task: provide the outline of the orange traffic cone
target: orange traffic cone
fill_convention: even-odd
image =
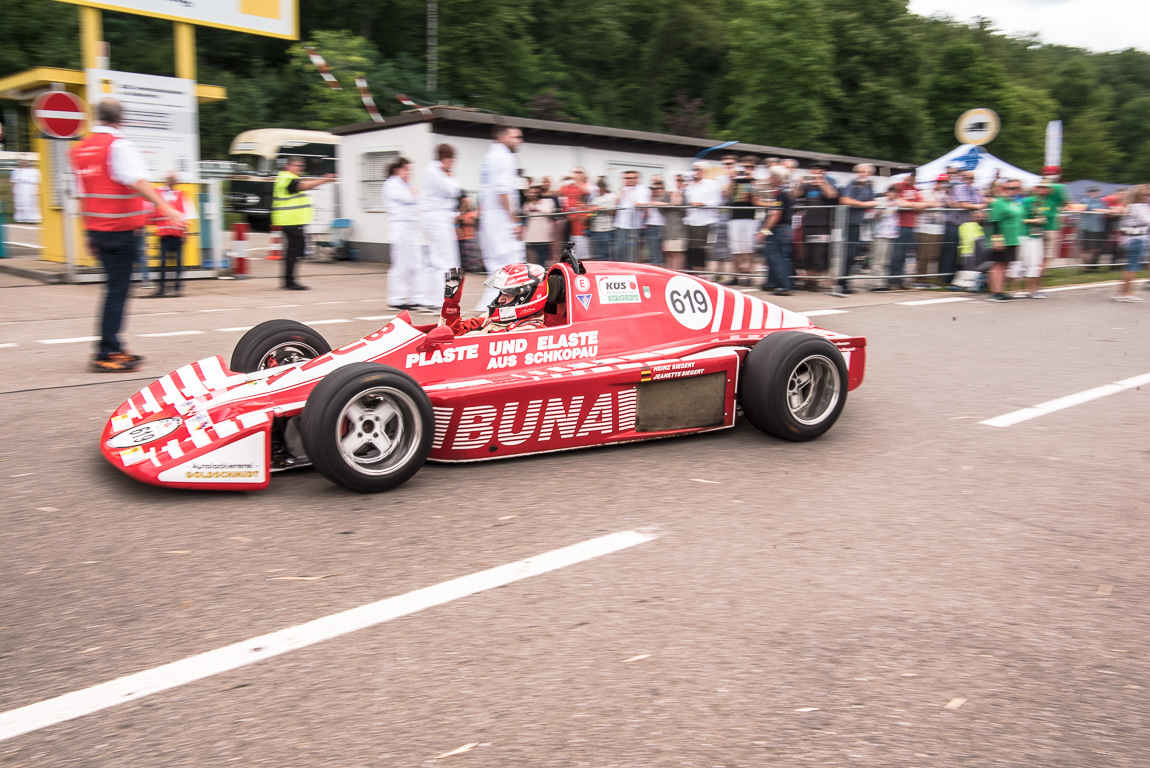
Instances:
[[[281,260],[283,257],[283,247],[282,236],[280,228],[273,226],[271,232],[269,243],[268,254],[265,260]]]

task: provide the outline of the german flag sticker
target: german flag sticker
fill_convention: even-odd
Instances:
[[[642,368],[640,374],[640,382],[650,382],[652,379],[652,369],[648,367],[646,368]]]

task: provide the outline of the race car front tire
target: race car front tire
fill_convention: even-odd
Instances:
[[[846,401],[848,376],[847,366],[841,352],[828,339],[801,332],[779,332],[768,335],[755,344],[746,356],[739,397],[744,414],[753,426],[770,435],[790,441],[806,441],[819,437],[831,428],[841,413]]]
[[[429,455],[434,433],[434,416],[429,398],[413,378],[389,366],[363,362],[341,367],[327,376],[313,389],[301,414],[299,427],[306,453],[318,471],[337,485],[361,493],[383,492],[399,486],[418,471]]]
[[[231,370],[238,373],[251,373],[269,368],[288,365],[305,360],[317,358],[331,351],[331,347],[321,334],[308,326],[292,320],[278,319],[266,321],[248,330],[234,348],[230,364]]]

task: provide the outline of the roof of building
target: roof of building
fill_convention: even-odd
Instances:
[[[713,139],[699,138],[565,122],[507,116],[471,109],[447,106],[434,106],[408,111],[380,122],[364,122],[333,128],[331,132],[338,135],[349,135],[386,129],[423,122],[433,122],[437,133],[485,138],[493,125],[502,124],[523,129],[525,140],[531,143],[556,144],[571,144],[627,151],[690,157],[721,143]],[[848,170],[858,163],[866,163],[895,172],[913,169],[913,164],[745,143],[740,142],[722,148],[727,152],[814,161],[826,161],[836,170]]]

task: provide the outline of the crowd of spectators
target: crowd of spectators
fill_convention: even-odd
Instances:
[[[1128,205],[1143,203],[1123,190],[1105,197],[1094,187],[1079,201],[1070,200],[1056,176],[1048,175],[1031,190],[1017,180],[996,177],[990,184],[976,185],[974,171],[958,166],[925,181],[912,174],[893,180],[876,178],[872,165],[856,165],[848,182],[836,182],[825,163],[815,162],[802,169],[795,160],[726,155],[716,164],[695,161],[689,174],[643,176],[639,170],[625,170],[616,189],[605,175],[591,182],[583,168],[575,168],[554,188],[551,178],[527,179],[520,201],[528,260],[545,266],[558,260],[563,242],[573,241],[579,258],[648,263],[698,273],[726,284],[756,286],[780,296],[796,290],[828,290],[841,297],[859,290],[885,291],[935,287],[987,290],[994,301],[1047,297],[1040,287],[1044,270],[1060,257],[1092,269],[1107,265],[1137,272],[1128,255],[1135,249],[1141,259],[1139,226],[1122,224]],[[474,206],[467,206],[459,222],[460,251],[465,267],[474,268],[481,262],[474,252]],[[1139,298],[1125,288],[1120,294],[1129,302]]]

